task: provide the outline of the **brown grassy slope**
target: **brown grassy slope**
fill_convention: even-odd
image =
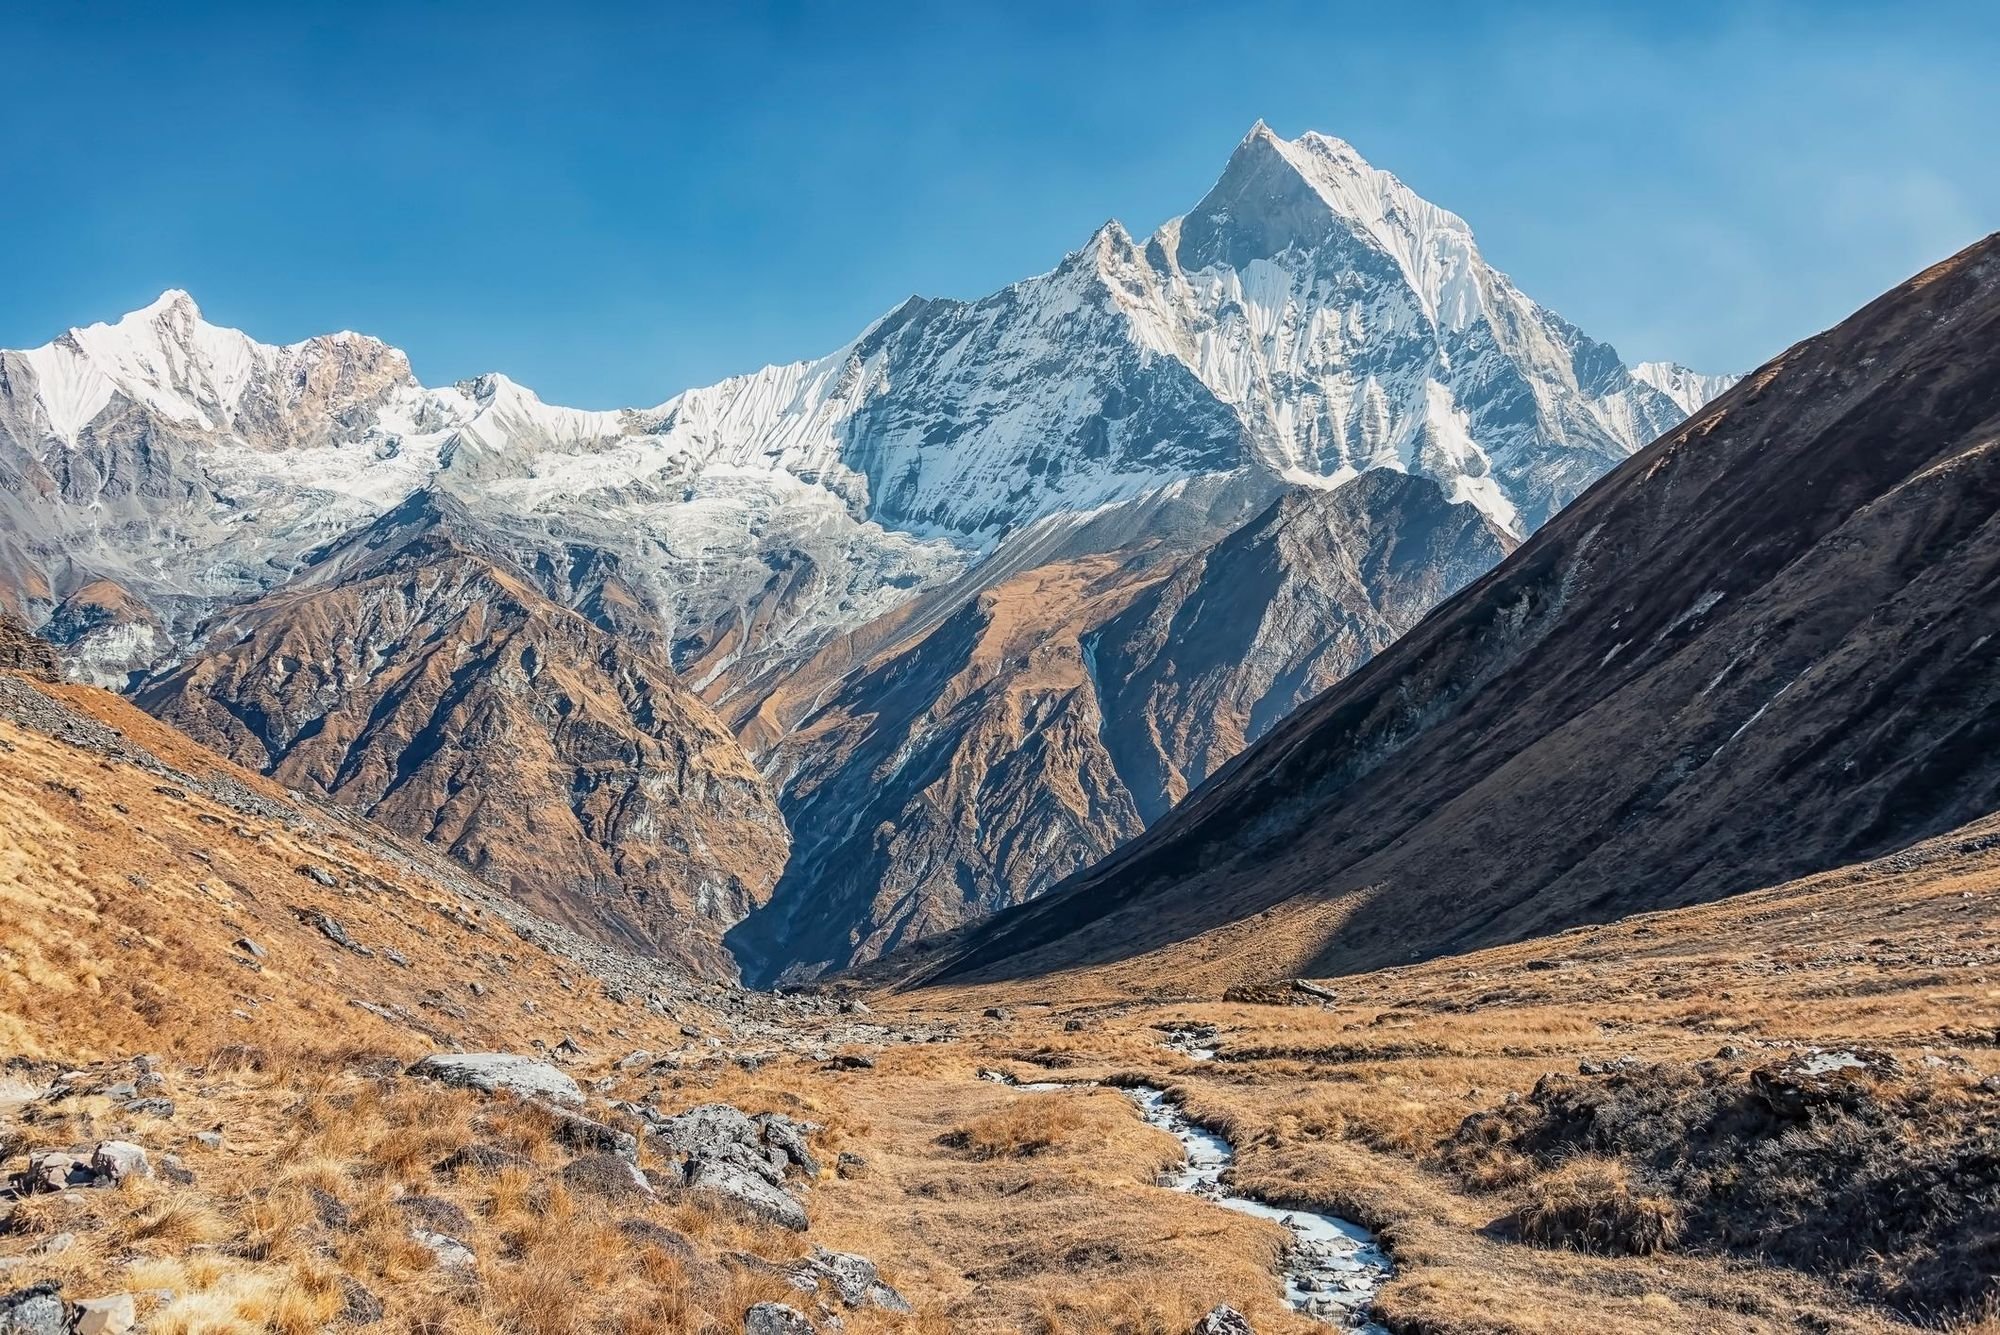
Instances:
[[[1140,839],[1032,905],[1003,916],[944,952],[955,977],[1013,977],[1140,954],[1206,931],[1252,977],[1260,934],[1223,934],[1280,904],[1318,972],[1343,971],[1525,937],[1637,910],[1701,902],[1884,852],[2000,807],[1993,721],[2000,711],[2000,374],[1989,351],[2000,330],[2000,236],[1971,247],[1783,356],[1599,483],[1492,574],[1444,606],[1367,667],[1305,708]]]
[[[1973,1328],[1994,1302],[1992,1247],[2000,1243],[2000,1185],[1992,1177],[2000,1098],[1986,1083],[2000,1072],[2000,818],[1989,819],[1891,856],[1705,906],[1648,914],[1459,957],[1324,980],[1339,1000],[1328,1008],[1277,985],[1247,994],[1307,1004],[1135,1003],[1126,999],[1149,976],[1208,982],[1195,941],[1148,960],[968,992],[926,989],[882,1002],[961,1010],[998,1001],[1026,1008],[1061,997],[1055,1012],[1024,1008],[1006,1055],[1071,1076],[1138,1070],[1179,1089],[1193,1112],[1223,1129],[1242,1147],[1236,1182],[1278,1201],[1332,1208],[1381,1229],[1398,1265],[1379,1312],[1398,1333],[1818,1331]],[[1800,1116],[1774,1116],[1761,1099],[1757,1073],[1811,1049],[1885,1054],[1894,1064]],[[1639,1255],[1587,1254],[1590,1220],[1612,1218],[1621,1201],[1664,1214],[1675,1232],[1663,1251]],[[1192,1065],[1152,1046],[1158,1025],[1184,1020],[1219,1025],[1219,1061]],[[1588,1206],[1579,1220],[1549,1226],[1556,1205]],[[1064,1015],[1087,1018],[1082,1033],[1062,1032]]]
[[[205,650],[139,692],[143,706],[243,764],[362,812],[390,830],[442,847],[540,914],[591,935],[640,947],[720,977],[734,974],[719,934],[770,893],[786,858],[787,833],[764,782],[729,734],[665,663],[543,596],[521,572],[485,553],[486,540],[450,498],[422,493],[324,554],[292,583],[228,613],[207,630]]]
[[[115,697],[92,688],[41,684],[8,673],[0,689],[57,720],[56,736],[0,712],[0,943],[5,947],[0,1045],[17,1055],[75,1061],[148,1050],[199,1052],[234,1039],[281,1047],[293,1041],[323,1049],[335,1041],[415,1054],[452,1039],[470,1047],[554,1043],[566,1033],[667,1025],[643,1005],[650,989],[698,1011],[681,979],[664,969],[642,969],[621,1004],[582,959],[541,946],[522,914],[467,878],[326,808],[298,804],[276,785],[236,768]],[[369,954],[342,948],[315,925],[324,913]],[[356,1000],[399,1012],[389,1021],[351,1004]],[[234,942],[247,937],[266,953],[261,961]],[[329,875],[336,886],[318,884],[301,867]]]

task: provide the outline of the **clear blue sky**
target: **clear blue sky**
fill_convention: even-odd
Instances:
[[[425,4],[225,5],[12,5],[0,47],[10,125],[0,184],[0,346],[25,346],[186,286],[212,318],[276,342],[350,326],[404,346],[429,383],[498,368],[560,403],[643,404],[735,371],[829,351],[910,292],[971,297],[1050,266],[1108,216],[1142,232],[1193,204],[1259,115],[1284,134],[1326,130],[1472,222],[1487,255],[1532,295],[1635,360],[1667,356],[1713,370],[1744,369],[2000,223],[2000,5],[1876,3],[1520,5],[1207,3],[675,5]]]

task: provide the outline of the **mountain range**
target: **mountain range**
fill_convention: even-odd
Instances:
[[[768,368],[635,410],[554,407],[500,374],[426,388],[398,349],[350,332],[276,348],[206,322],[187,293],[0,359],[0,599],[58,646],[72,674],[119,688],[237,760],[440,845],[552,918],[725,974],[740,961],[756,979],[809,975],[1032,898],[1138,835],[1288,713],[1358,668],[1617,465],[1731,383],[1667,363],[1629,367],[1486,264],[1466,225],[1328,136],[1284,140],[1259,123],[1195,207],[1142,240],[1110,222],[1053,269],[974,302],[911,298],[824,359]]]

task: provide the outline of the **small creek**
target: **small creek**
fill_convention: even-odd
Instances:
[[[1193,1122],[1162,1087],[1140,1084],[1123,1087],[1148,1123],[1175,1136],[1184,1145],[1185,1163],[1160,1183],[1246,1215],[1277,1222],[1292,1232],[1294,1243],[1286,1258],[1286,1300],[1300,1313],[1367,1335],[1387,1335],[1385,1328],[1364,1318],[1374,1296],[1390,1274],[1390,1260],[1371,1232],[1348,1220],[1303,1209],[1286,1209],[1227,1191],[1220,1181],[1235,1159],[1234,1147],[1223,1137]],[[1182,1030],[1171,1035],[1164,1045],[1196,1061],[1212,1060],[1217,1052],[1206,1044],[1213,1034]],[[1017,1082],[999,1077],[1024,1092],[1044,1092],[1094,1087],[1094,1082]]]

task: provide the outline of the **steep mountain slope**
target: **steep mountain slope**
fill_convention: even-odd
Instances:
[[[727,732],[661,661],[541,596],[525,576],[482,551],[461,509],[446,497],[422,492],[361,533],[318,555],[290,585],[211,622],[202,654],[140,690],[140,704],[241,763],[356,808],[388,826],[444,848],[545,916],[594,934],[636,943],[714,975],[732,970],[715,937],[766,897],[784,862],[787,833],[767,789]]]
[[[795,843],[792,861],[771,900],[729,937],[754,979],[843,965],[1028,899],[1137,834],[1184,793],[1299,704],[1383,649],[1437,602],[1499,561],[1515,544],[1473,505],[1449,502],[1434,481],[1383,470],[1330,490],[1297,490],[1216,545],[1187,558],[1154,547],[1038,565],[977,595],[934,626],[893,640],[863,664],[797,688],[823,698],[761,762],[778,783]]]
[[[1264,970],[1327,972],[1520,937],[1646,908],[1691,904],[1894,849],[2000,807],[1992,733],[2000,685],[1994,581],[2000,578],[2000,371],[1991,354],[2000,325],[2000,237],[1991,237],[1889,293],[1834,329],[1797,345],[1593,489],[1493,573],[1448,603],[1366,668],[1298,713],[1145,836],[1038,903],[1006,915],[943,950],[943,972],[975,977],[1129,958],[1170,941],[1208,934],[1210,980]]]

